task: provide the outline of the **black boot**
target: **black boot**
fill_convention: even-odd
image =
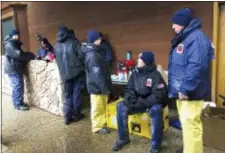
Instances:
[[[84,114],[80,114],[76,116],[73,116],[73,121],[76,122],[77,122],[84,118]]]
[[[129,138],[128,140],[117,140],[113,146],[112,149],[113,151],[117,151],[121,150],[124,146],[130,142]]]
[[[73,122],[73,118],[64,118],[64,121],[65,125],[68,125],[72,123]]]
[[[20,105],[15,108],[18,110],[25,111],[29,110],[29,106],[24,104],[22,105]]]

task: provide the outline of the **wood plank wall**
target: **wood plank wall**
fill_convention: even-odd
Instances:
[[[167,69],[168,57],[170,42],[174,34],[171,29],[171,15],[176,10],[183,7],[190,7],[194,9],[196,13],[196,15],[201,17],[203,26],[203,32],[204,30],[211,39],[212,35],[212,2],[22,2],[27,4],[28,27],[29,29],[30,45],[31,51],[36,52],[37,48],[35,35],[38,32],[46,36],[53,45],[56,41],[56,32],[59,25],[64,24],[75,30],[76,37],[82,41],[86,40],[86,34],[89,29],[95,29],[108,35],[109,40],[114,49],[116,59],[124,59],[127,50],[132,50],[135,59],[142,50],[153,50],[156,56],[156,62],[162,65],[164,69]],[[4,7],[8,5],[3,4]],[[1,3],[7,3],[6,1]]]

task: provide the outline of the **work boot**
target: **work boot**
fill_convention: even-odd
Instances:
[[[109,128],[105,127],[102,128],[102,129],[95,133],[103,134],[107,134],[111,132]]]
[[[151,148],[149,151],[149,153],[159,153],[160,151],[160,149],[156,148]]]
[[[15,108],[18,110],[25,111],[29,110],[29,106],[24,104],[22,105],[20,105]]]
[[[130,142],[129,138],[128,140],[117,140],[113,146],[112,149],[113,151],[117,151],[121,150],[124,146]]]
[[[65,125],[68,125],[72,123],[73,122],[73,118],[65,118],[64,121]]]
[[[76,122],[77,122],[84,118],[84,114],[80,114],[76,116],[73,116],[73,121]]]

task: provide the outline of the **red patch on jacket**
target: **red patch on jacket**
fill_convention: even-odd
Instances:
[[[151,87],[152,85],[152,79],[147,79],[146,84],[147,87]]]
[[[183,44],[179,44],[176,50],[177,53],[179,54],[183,54],[184,49],[184,45]]]

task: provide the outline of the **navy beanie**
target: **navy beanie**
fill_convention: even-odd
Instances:
[[[60,26],[58,30],[58,32],[63,33],[64,33],[68,32],[68,28],[65,26]]]
[[[19,30],[18,29],[14,29],[10,32],[9,36],[10,34],[11,37],[15,35],[19,35]]]
[[[172,22],[175,24],[177,24],[181,26],[187,27],[193,18],[193,13],[191,9],[187,8],[183,8],[179,10],[178,10],[173,14],[172,18]]]
[[[154,61],[154,56],[153,52],[149,51],[144,51],[143,53],[142,51],[142,55],[140,57],[146,65],[149,65],[153,63]]]
[[[101,37],[99,32],[93,30],[89,30],[88,33],[88,43],[93,43],[93,42]]]

